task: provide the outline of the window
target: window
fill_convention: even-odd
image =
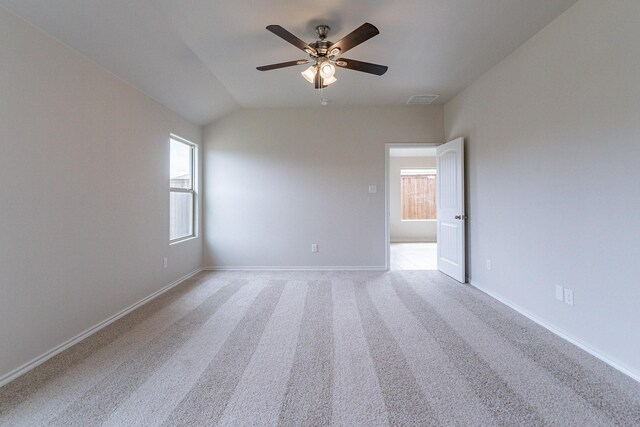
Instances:
[[[195,195],[194,186],[195,145],[175,136],[171,136],[170,141],[170,242],[174,242],[195,236],[194,226],[195,220]]]
[[[437,218],[436,213],[436,169],[401,169],[401,220],[434,220]]]

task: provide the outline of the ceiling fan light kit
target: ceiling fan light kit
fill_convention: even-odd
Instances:
[[[314,88],[320,90],[337,81],[335,74],[337,67],[373,74],[381,76],[388,70],[387,66],[348,59],[338,56],[380,33],[378,29],[370,23],[366,23],[335,43],[326,40],[330,27],[326,25],[317,25],[316,30],[319,40],[308,44],[303,41],[279,25],[268,25],[266,29],[305,52],[309,55],[310,59],[297,60],[257,67],[258,71],[264,71],[312,63],[305,71],[301,72],[302,76],[310,83],[314,84]],[[321,104],[326,106],[327,102],[321,95]]]
[[[316,70],[315,66],[310,66],[310,67],[305,70],[306,71],[301,72],[302,76],[310,83],[313,83],[315,78]]]
[[[323,79],[327,79],[333,77],[335,73],[335,67],[328,61],[324,61],[320,67],[320,73]]]

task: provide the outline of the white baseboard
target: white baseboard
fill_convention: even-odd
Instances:
[[[1,387],[38,366],[58,354],[95,333],[124,316],[153,299],[157,297],[203,270],[198,269],[186,275],[119,312],[70,339],[4,375],[0,377],[0,387]]]
[[[563,339],[578,347],[640,383],[640,373],[631,368],[626,366],[599,352],[593,349],[576,338],[564,332],[555,326],[540,318],[516,304],[472,281],[467,281],[470,285],[500,302],[508,306],[529,319]]]
[[[278,267],[270,266],[206,266],[202,268],[202,270],[215,271],[387,271],[387,266],[276,266]]]
[[[390,242],[391,244],[398,243],[437,243],[437,241],[433,240],[414,240],[408,239],[406,240],[391,240]]]

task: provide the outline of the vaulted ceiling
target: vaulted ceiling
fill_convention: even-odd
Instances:
[[[288,106],[319,106],[319,98],[314,88],[299,75],[306,67],[301,66],[265,72],[256,71],[256,66],[305,58],[304,53],[264,29],[267,24],[279,24],[308,43],[316,39],[314,27],[321,23],[331,27],[328,39],[335,42],[366,21],[378,27],[380,34],[350,51],[349,58],[387,65],[390,70],[381,77],[339,68],[336,74],[338,81],[325,90],[324,96],[334,105],[365,105],[404,104],[411,95],[440,94],[436,103],[445,103],[572,5],[576,0],[331,0],[326,1],[288,0],[255,1],[189,0],[0,0],[0,4],[107,69],[177,113],[199,124],[205,124],[237,108]]]

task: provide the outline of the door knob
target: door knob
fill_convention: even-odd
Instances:
[[[456,214],[455,219],[459,219],[462,220],[462,219],[466,220],[468,218],[467,215],[457,215]]]

